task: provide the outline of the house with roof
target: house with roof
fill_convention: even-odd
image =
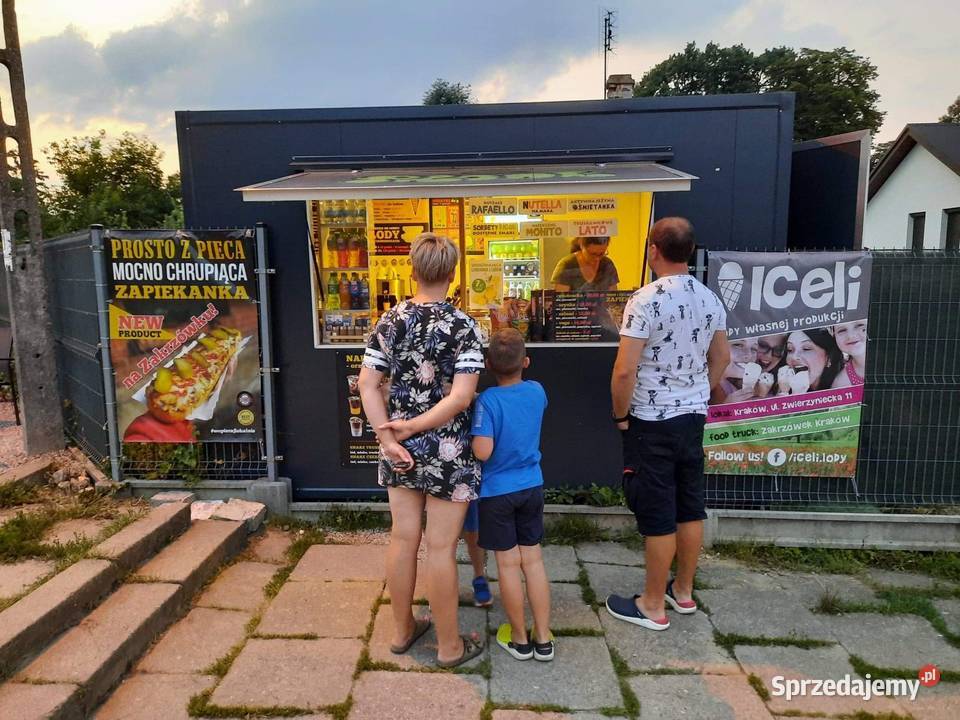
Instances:
[[[922,123],[907,125],[870,175],[863,239],[863,247],[874,249],[960,249],[960,124],[938,123]]]

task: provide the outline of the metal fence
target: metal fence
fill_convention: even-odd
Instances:
[[[99,464],[109,459],[108,438],[100,348],[91,235],[88,231],[44,241],[46,266],[51,288],[50,307],[55,337],[61,396],[64,404],[65,431],[70,442],[80,448]],[[125,478],[156,479],[174,479],[188,481],[230,480],[253,480],[266,475],[265,451],[259,442],[213,442],[194,445],[133,443],[124,445],[122,470]]]
[[[909,506],[960,505],[960,253],[940,251],[873,251],[873,270],[868,328],[869,336],[866,380],[857,474],[853,479],[728,475],[707,476],[707,504],[713,507],[797,507],[850,505],[861,506]]]

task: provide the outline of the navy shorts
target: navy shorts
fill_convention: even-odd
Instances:
[[[506,551],[518,546],[535,546],[542,542],[544,534],[543,514],[544,500],[542,485],[536,487],[502,495],[480,499],[479,514],[480,527],[478,543],[481,548],[492,551]]]
[[[623,485],[627,506],[635,515],[639,532],[646,536],[668,535],[675,533],[677,524],[705,519],[703,431],[706,417],[699,414],[685,414],[662,421],[646,421],[630,416],[628,429],[622,432],[624,462]]]
[[[463,526],[463,532],[478,532],[479,528],[479,499],[477,500],[470,501],[464,521]]]

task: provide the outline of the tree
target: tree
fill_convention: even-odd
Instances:
[[[702,51],[693,43],[688,43],[683,52],[672,55],[651,69],[642,77],[635,90],[636,96],[747,93],[791,91],[797,93],[793,138],[799,141],[866,128],[875,133],[882,123],[883,113],[876,108],[880,95],[869,86],[877,77],[876,67],[868,60],[845,48],[823,51],[805,48],[798,51],[787,47],[772,48],[757,56],[740,44],[725,48],[709,42]]]
[[[437,78],[424,95],[423,100],[423,105],[436,105],[467,104],[471,102],[471,87],[469,84],[455,83],[450,82],[441,78]]]
[[[145,137],[125,133],[113,143],[107,143],[105,130],[95,136],[75,137],[52,143],[44,152],[60,180],[59,185],[41,187],[41,201],[44,207],[44,233],[48,237],[83,229],[94,223],[116,228],[139,228],[162,227],[176,221],[179,198],[179,174],[165,178],[160,165],[163,154],[154,142]]]
[[[960,124],[960,95],[954,101],[947,109],[945,114],[939,118],[939,123],[945,123]]]
[[[895,140],[875,143],[872,149],[870,161],[870,168],[871,172],[878,166],[880,161],[894,144]]]

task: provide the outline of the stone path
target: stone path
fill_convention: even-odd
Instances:
[[[688,617],[670,613],[670,630],[656,634],[611,618],[602,605],[607,592],[638,593],[644,577],[644,553],[616,543],[586,543],[578,547],[545,547],[558,649],[553,663],[517,662],[496,646],[493,635],[505,617],[498,601],[488,611],[469,606],[471,571],[460,552],[461,630],[485,636],[489,645],[481,656],[454,673],[435,670],[436,641],[432,630],[403,657],[389,652],[392,617],[384,584],[384,545],[313,545],[294,566],[285,565],[292,535],[271,528],[197,596],[193,609],[155,644],[97,713],[96,718],[189,718],[188,703],[196,717],[256,717],[274,715],[331,720],[594,720],[613,716],[694,720],[755,719],[794,716],[953,720],[960,715],[960,639],[941,635],[926,618],[871,612],[827,616],[817,610],[823,598],[877,611],[885,607],[875,591],[892,587],[925,594],[952,633],[960,633],[960,587],[920,576],[878,571],[862,577],[759,571],[731,561],[704,557],[697,595],[705,610]],[[910,677],[930,662],[948,675],[936,688],[920,688],[916,701],[900,697],[785,697],[777,691],[779,680],[862,679],[858,672],[895,673]],[[420,578],[417,596],[425,595],[426,581]]]

